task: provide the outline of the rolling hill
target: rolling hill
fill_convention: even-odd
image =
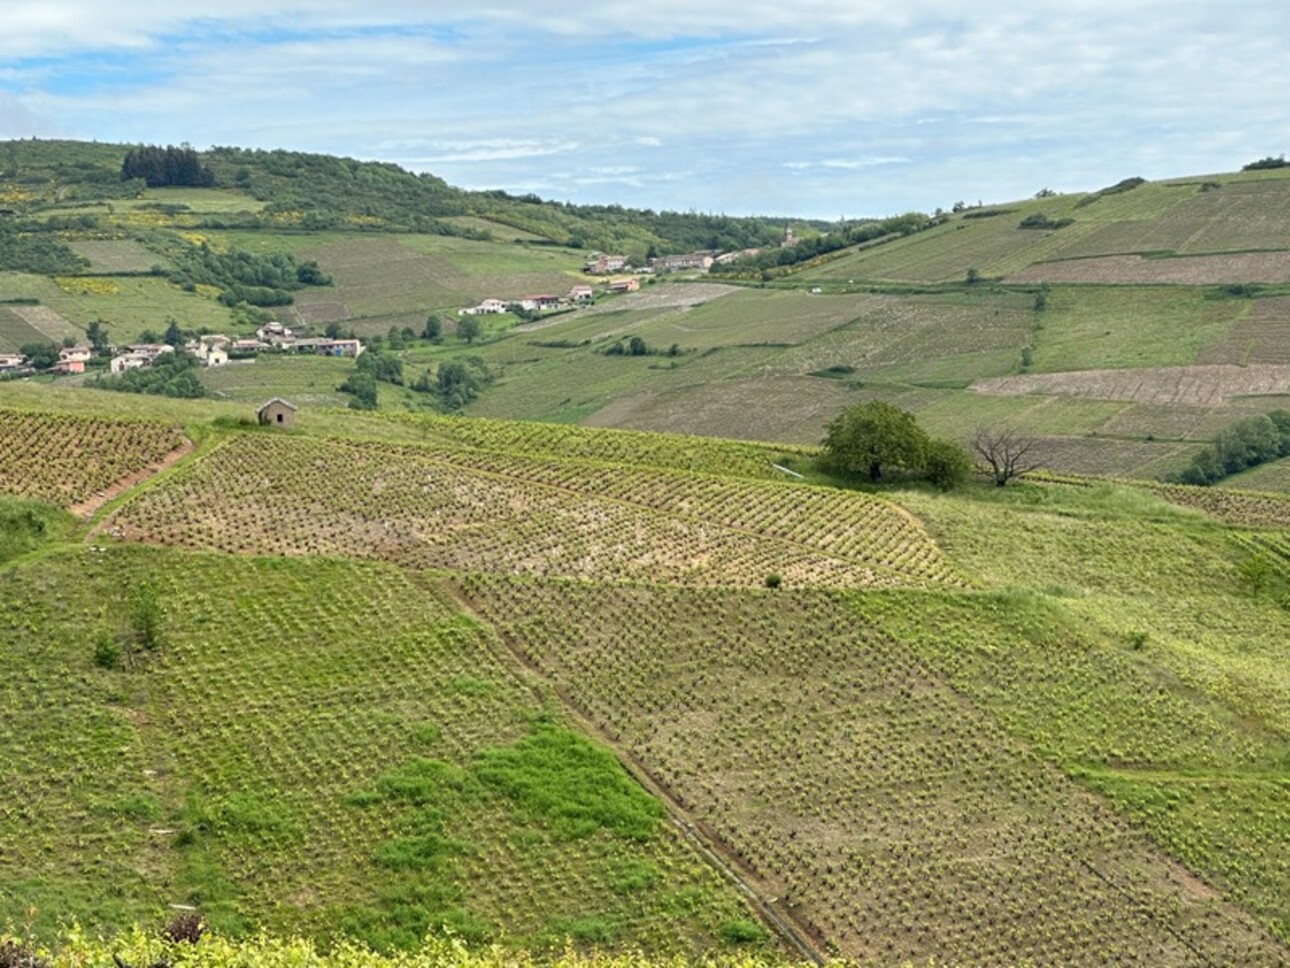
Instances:
[[[271,315],[296,328],[338,326],[370,341],[404,329],[417,335],[431,312],[446,322],[443,342],[396,341],[407,374],[434,377],[442,364],[475,357],[493,378],[466,414],[814,444],[828,420],[850,402],[879,397],[914,411],[932,432],[962,439],[981,426],[1007,426],[1036,439],[1036,451],[1052,471],[1150,478],[1177,472],[1225,428],[1250,415],[1281,408],[1290,389],[1289,168],[1270,168],[1152,182],[1128,179],[1102,189],[845,227],[796,223],[807,238],[802,262],[773,248],[784,222],[555,204],[492,193],[470,193],[385,165],[289,153],[214,149],[203,154],[216,187],[149,187],[119,178],[126,146],[16,141],[3,146],[1,243],[0,351],[79,335],[95,320],[118,343],[162,332],[172,319],[185,329],[244,335]],[[668,251],[750,246],[775,254],[696,278],[683,272],[569,314],[526,323],[511,316],[486,317],[482,336],[468,344],[451,336],[458,308],[488,297],[569,290],[591,248]],[[257,309],[224,305],[219,285],[192,281],[197,251],[316,262],[331,282],[287,292],[290,305]],[[247,403],[285,392],[312,404],[343,405],[344,366],[334,362],[262,360],[203,377],[215,396]],[[424,410],[434,402],[397,386],[381,385],[382,408]],[[1260,486],[1282,488],[1285,470],[1273,465],[1259,471]],[[645,343],[642,357],[605,353],[633,336]],[[837,249],[820,243],[830,231],[865,241]],[[868,237],[889,223],[893,234]]]
[[[157,188],[119,178],[126,146],[21,141],[0,146],[0,352],[102,332],[118,343],[176,329],[245,335],[266,321],[359,334],[381,371],[375,411],[352,408],[352,360],[274,355],[201,371],[201,399],[99,391],[80,376],[0,381],[0,858],[0,928],[52,946],[71,919],[133,958],[160,957],[145,939],[177,906],[197,908],[219,934],[211,951],[278,951],[259,931],[345,956],[352,942],[389,952],[540,960],[591,952],[751,964],[852,959],[866,963],[1280,965],[1290,962],[1290,678],[1290,459],[1264,463],[1207,489],[1160,482],[1244,419],[1283,408],[1290,390],[1290,168],[1218,174],[843,226],[801,223],[802,249],[773,248],[784,222],[580,206],[453,189],[438,179],[347,159],[223,148],[201,153],[213,185]],[[818,468],[815,444],[839,410],[869,398],[898,403],[934,434],[964,440],[979,428],[1011,428],[1031,441],[1045,469],[1003,489],[978,482],[945,494],[902,481],[861,489]],[[762,247],[710,273],[680,273],[557,315],[487,317],[477,337],[456,330],[458,308],[487,297],[569,289],[591,248],[648,251]],[[256,427],[253,407],[279,394],[301,407],[290,431]],[[434,391],[454,366],[479,382],[456,399]],[[79,964],[76,932],[59,957]]]
[[[386,950],[416,948],[427,931],[542,953],[574,945],[671,957],[729,952],[771,959],[843,956],[885,965],[918,961],[1280,965],[1288,956],[1285,788],[1290,740],[1285,664],[1288,525],[1275,499],[1211,489],[1212,511],[1176,504],[1192,493],[1072,479],[941,494],[899,487],[875,494],[786,480],[772,465],[808,466],[802,450],[693,437],[425,415],[306,408],[288,433],[242,426],[230,405],[10,384],[0,388],[0,428],[15,473],[4,479],[6,510],[34,497],[79,511],[5,564],[1,741],[8,752],[0,835],[9,873],[0,886],[0,919],[48,940],[69,916],[98,931],[160,923],[169,904],[195,905],[224,937],[266,929],[330,944],[349,936]],[[122,487],[39,460],[51,437],[73,441],[87,467],[111,453]],[[181,429],[197,446],[162,467]]]

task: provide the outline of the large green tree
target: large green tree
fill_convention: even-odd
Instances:
[[[922,469],[931,438],[919,427],[913,414],[884,401],[873,400],[855,405],[844,411],[829,424],[824,442],[824,464],[832,470],[844,473],[864,473],[873,481],[881,480],[885,468],[898,468],[915,472]]]

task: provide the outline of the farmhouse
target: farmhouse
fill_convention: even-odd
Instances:
[[[506,312],[508,304],[504,300],[493,298],[484,299],[478,306],[463,308],[458,311],[458,315],[478,315],[501,314]]]
[[[579,285],[571,288],[567,298],[573,302],[588,302],[592,300],[594,296],[594,290],[591,286]]]
[[[610,281],[608,288],[611,293],[621,293],[638,291],[640,287],[640,283],[638,279],[633,277],[621,277]]]
[[[4,353],[0,355],[0,372],[10,371],[25,368],[27,360],[22,354],[14,354]]]
[[[520,303],[523,308],[531,310],[544,311],[559,309],[561,304],[561,300],[558,296],[547,294],[524,296]]]
[[[127,352],[112,358],[109,365],[110,372],[114,375],[119,375],[127,370],[148,367],[161,355],[174,352],[174,347],[167,344],[134,344],[126,347]]]
[[[190,341],[185,345],[185,349],[194,355],[207,367],[220,366],[227,364],[229,360],[228,350],[232,341],[224,334],[200,336],[198,340]]]
[[[81,370],[75,372],[83,372],[84,365],[90,361],[92,356],[92,351],[90,347],[81,345],[70,347],[66,347],[59,350],[59,361],[62,362],[82,364]]]
[[[257,411],[258,422],[263,425],[285,428],[291,427],[294,421],[294,415],[298,408],[289,402],[279,397],[274,397],[262,405]]]
[[[622,270],[628,265],[628,258],[624,255],[597,254],[585,264],[583,271],[590,274],[603,275]]]
[[[85,361],[77,360],[59,359],[50,369],[51,372],[59,374],[83,374],[85,371]]]

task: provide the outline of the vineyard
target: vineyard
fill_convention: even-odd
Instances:
[[[966,963],[1054,962],[1063,964],[1158,963],[1276,964],[1283,950],[1246,917],[1188,884],[1184,871],[1157,855],[1149,841],[1019,746],[901,647],[824,595],[609,588],[478,576],[462,580],[461,591],[514,649],[551,679],[568,701],[654,775],[784,911],[837,954],[882,964],[951,953]]]
[[[881,500],[807,488],[766,489],[754,483],[472,453],[251,435],[239,438],[129,503],[109,521],[110,530],[130,539],[230,553],[359,556],[415,567],[635,581],[756,586],[773,573],[789,584],[846,587],[956,581],[930,540],[912,520]],[[780,501],[758,508],[764,496]]]
[[[152,919],[170,903],[196,904],[217,928],[239,933],[252,924],[324,938],[347,933],[384,948],[417,946],[427,930],[449,924],[459,936],[540,950],[562,947],[565,937],[613,948],[643,947],[660,955],[726,949],[723,937],[739,932],[744,951],[772,951],[753,915],[717,873],[694,855],[609,755],[562,727],[551,696],[527,681],[481,630],[441,595],[393,569],[318,561],[238,560],[134,548],[105,552],[76,547],[6,578],[0,654],[0,741],[6,797],[0,809],[0,850],[6,858],[0,889],[0,924],[20,924],[32,907],[42,935],[76,911],[87,929]],[[148,588],[163,605],[158,644],[113,665],[99,661],[96,640],[129,642],[128,608]]]
[[[0,449],[0,492],[32,498],[65,507],[80,503],[118,481],[161,461],[183,442],[175,426],[156,422],[99,419],[69,415],[0,410],[0,436],[5,444]]]
[[[0,272],[0,349],[84,340],[93,320],[119,348],[149,330],[248,336],[269,317],[149,271],[190,246],[312,259],[334,280],[266,313],[295,329],[354,328],[374,358],[398,359],[405,384],[381,383],[378,411],[348,410],[352,359],[274,355],[200,371],[211,397],[190,400],[97,391],[76,377],[13,375],[0,388],[0,968],[39,968],[18,951],[30,942],[55,966],[293,964],[392,965],[762,968],[787,958],[875,965],[1290,966],[1290,495],[1290,460],[1272,461],[1208,489],[1129,478],[1167,477],[1240,420],[1281,407],[1290,391],[1290,169],[1208,176],[976,207],[930,219],[927,229],[723,285],[643,276],[641,291],[521,325],[512,314],[487,317],[473,341],[455,331],[456,309],[486,298],[569,291],[593,245],[669,248],[643,224],[497,197],[476,212],[469,194],[387,171],[305,199],[286,170],[328,168],[326,159],[241,153],[257,198],[222,160],[220,189],[125,189],[115,174],[124,148],[22,141],[11,152],[40,160],[43,181],[5,181],[0,198],[22,220],[65,219],[48,233],[90,265]],[[930,434],[966,442],[980,428],[1013,428],[1045,468],[1000,488],[977,481],[947,493],[893,479],[875,485],[832,478],[816,461],[825,425],[849,404],[882,399],[913,412]],[[408,385],[473,356],[490,376],[481,394],[450,415]],[[157,940],[176,905],[197,908],[214,932],[197,947]],[[290,430],[251,427],[256,406],[278,395],[300,408]],[[87,182],[57,159],[83,156],[111,177]],[[644,353],[605,353],[635,335]],[[453,226],[505,242],[444,236]],[[442,333],[419,339],[433,313]]]

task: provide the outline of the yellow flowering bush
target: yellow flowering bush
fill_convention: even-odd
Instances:
[[[121,287],[111,280],[100,278],[59,276],[54,279],[55,283],[65,292],[74,295],[118,295],[121,291]]]

